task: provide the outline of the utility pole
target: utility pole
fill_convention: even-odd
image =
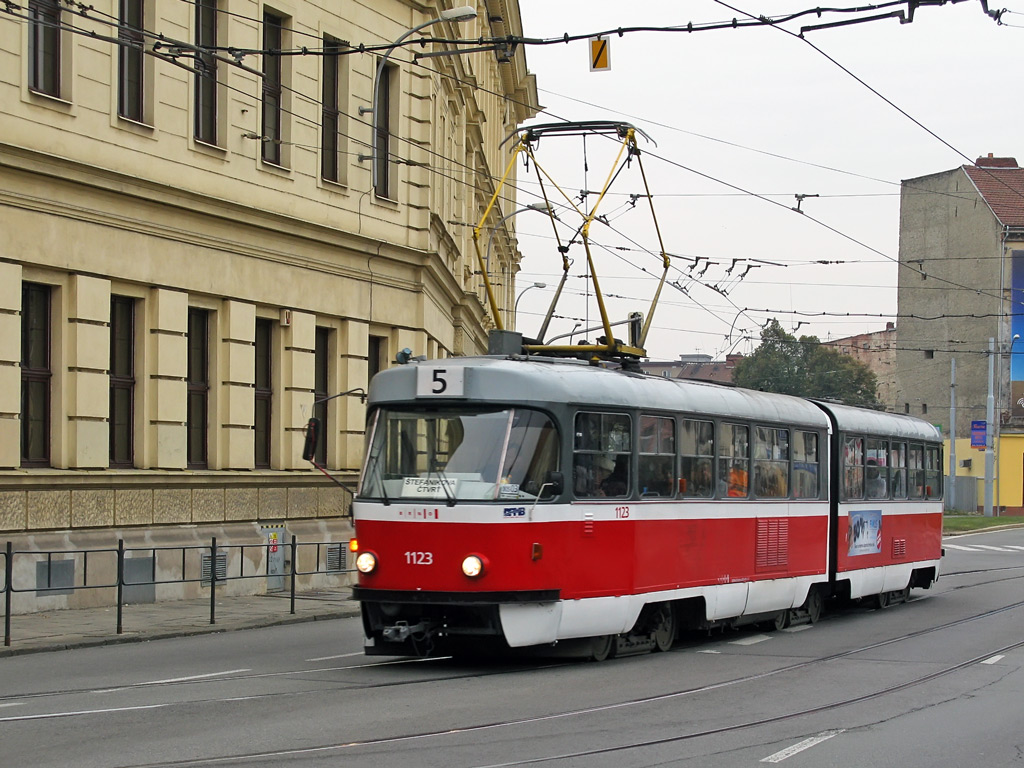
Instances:
[[[949,463],[949,480],[945,508],[949,510],[955,508],[956,498],[956,479],[957,471],[956,448],[956,369],[955,358],[951,358],[950,416],[950,440]]]
[[[994,465],[993,440],[994,424],[994,362],[995,340],[991,336],[989,340],[988,367],[988,390],[986,406],[986,437],[985,462],[984,516],[989,517],[993,516],[993,487]]]

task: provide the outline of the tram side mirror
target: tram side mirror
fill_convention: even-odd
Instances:
[[[547,475],[545,481],[548,493],[552,496],[558,496],[562,494],[564,490],[564,476],[562,472],[550,471]]]
[[[320,430],[320,420],[315,418],[310,418],[305,429],[305,439],[302,454],[302,458],[307,461],[313,461],[316,455],[318,445]]]

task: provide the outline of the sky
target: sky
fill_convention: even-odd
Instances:
[[[646,349],[651,360],[672,360],[683,354],[749,353],[756,347],[762,326],[774,316],[788,332],[829,340],[880,329],[897,319],[897,272],[900,181],[956,168],[988,153],[1024,159],[1024,66],[1024,0],[1013,0],[1001,26],[983,12],[980,0],[918,9],[912,24],[890,19],[806,33],[804,39],[769,26],[694,32],[636,32],[610,38],[611,71],[590,72],[587,41],[526,47],[527,67],[536,76],[543,112],[528,124],[591,120],[627,121],[651,138],[637,137],[659,229],[673,265],[653,318]],[[618,174],[596,211],[608,218],[591,226],[595,270],[613,322],[633,311],[648,314],[661,271],[658,238],[646,198],[629,198],[645,191],[637,162]],[[774,17],[815,7],[811,2],[737,0],[726,5],[711,0],[620,2],[601,0],[519,0],[525,37],[550,38],[635,26],[667,27],[747,18],[743,11]],[[548,136],[534,149],[566,242],[582,221],[566,198],[582,209],[580,190],[599,191],[613,168],[619,145],[610,139]],[[529,337],[537,332],[562,271],[550,221],[542,213],[524,212],[515,219],[523,261],[517,279],[517,328]],[[600,323],[582,245],[571,245],[572,268],[546,339]],[[539,200],[535,168],[519,168],[518,202],[521,207]],[[805,17],[784,27],[792,32],[817,20]],[[547,286],[523,291],[537,281]]]

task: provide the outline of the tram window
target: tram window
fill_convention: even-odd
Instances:
[[[795,431],[792,449],[793,455],[793,498],[817,498],[819,494],[819,479],[818,434],[813,432]]]
[[[843,498],[848,499],[859,499],[864,498],[864,441],[863,437],[846,436],[844,440],[843,457]]]
[[[908,452],[908,494],[910,498],[923,498],[925,489],[924,448],[921,444],[910,444]]]
[[[630,493],[631,423],[629,415],[609,413],[581,412],[576,415],[574,446],[574,487],[577,496],[583,498],[614,497],[625,497]]]
[[[718,448],[718,473],[719,495],[725,497],[747,497],[749,490],[749,427],[724,423],[720,425],[720,436]]]
[[[941,449],[937,446],[925,446],[925,482],[924,495],[928,498],[941,498],[942,492]]]
[[[790,451],[788,430],[756,426],[754,446],[754,492],[758,497],[769,498],[787,498],[789,494],[789,465]]]
[[[868,438],[865,445],[866,449],[865,468],[865,494],[867,499],[879,499],[888,498],[888,456],[887,441]]]
[[[892,498],[897,499],[907,498],[906,466],[907,462],[907,444],[894,442],[890,444],[889,459],[889,466],[892,491]]]
[[[686,419],[681,422],[680,445],[681,463],[679,485],[679,492],[683,497],[708,498],[714,495],[713,477],[714,447],[714,422]]]
[[[558,471],[558,435],[550,417],[530,409],[478,410],[452,408],[438,411],[405,411],[382,409],[374,413],[374,428],[359,494],[363,498],[444,499],[449,502],[533,499],[539,494],[550,498],[550,492],[540,493],[552,471]]]
[[[638,481],[641,497],[674,497],[675,477],[675,443],[674,422],[673,418],[641,415],[639,423],[639,440]]]
[[[550,498],[551,494],[551,485],[545,486],[550,472],[558,470],[558,436],[556,428],[548,416],[538,411],[517,408],[513,412],[512,422],[500,480],[499,498],[523,498],[525,493],[530,497]]]

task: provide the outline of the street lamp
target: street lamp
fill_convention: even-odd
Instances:
[[[527,287],[522,291],[521,291],[514,304],[513,319],[515,321],[517,314],[518,305],[519,301],[525,293],[534,288],[538,288],[542,289],[547,287],[547,284],[542,282],[534,282],[533,284]]]
[[[520,208],[501,218],[490,231],[487,250],[485,257],[485,265],[489,275],[489,258],[495,234],[505,221],[523,212],[532,210],[542,212],[551,215],[557,220],[557,215],[553,213],[548,203],[536,202]]]
[[[988,390],[986,402],[986,435],[985,458],[985,477],[983,515],[989,517],[993,516],[993,489],[996,473],[994,455],[995,434],[997,426],[995,421],[994,372],[995,355],[996,351],[994,338],[990,337],[989,342],[988,363]],[[1013,346],[1020,337],[1018,333],[1012,337],[1009,349],[1010,364],[1012,373],[1012,360]],[[1000,392],[1000,413],[1002,413],[1002,396]]]
[[[412,35],[425,28],[442,21],[450,21],[458,23],[471,20],[477,18],[477,10],[471,6],[462,6],[441,11],[439,16],[406,31],[388,47],[379,62],[376,71],[371,108],[359,107],[359,114],[363,115],[369,113],[373,113],[373,131],[371,160],[372,164],[372,183],[375,190],[378,184],[379,177],[378,164],[378,128],[379,122],[377,111],[380,87],[380,83],[387,61],[394,49]]]

